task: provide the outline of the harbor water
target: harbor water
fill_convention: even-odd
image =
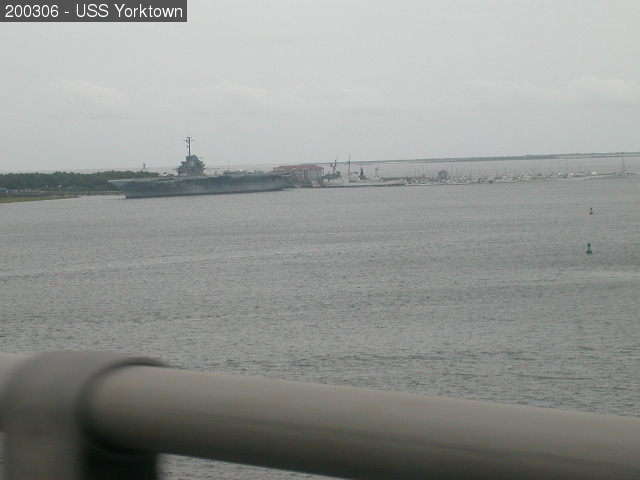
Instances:
[[[2,205],[0,209],[0,351],[9,353],[70,349],[111,350],[150,355],[184,368],[371,388],[640,417],[640,177],[573,179],[517,183],[415,187],[339,189],[299,189],[267,193],[126,200],[116,195]],[[192,459],[170,458],[163,467],[172,479],[289,479],[309,476]],[[594,254],[585,254],[589,242]]]

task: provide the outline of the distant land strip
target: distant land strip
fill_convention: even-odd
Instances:
[[[507,161],[536,160],[570,160],[574,159],[607,158],[619,159],[640,156],[640,152],[595,152],[592,153],[542,154],[499,156],[445,157],[402,159],[370,160],[354,160],[350,163],[361,165],[380,164],[413,163],[425,164],[432,163],[480,162]],[[315,165],[331,165],[335,162],[316,162]],[[337,161],[336,164],[346,165],[349,161]]]
[[[0,195],[0,204],[11,203],[25,202],[47,200],[66,199],[73,198],[77,198],[77,195],[67,194],[62,195],[45,195],[23,196],[4,196]]]
[[[20,196],[20,192],[55,192],[59,194],[66,193],[96,193],[114,191],[114,187],[110,184],[109,180],[129,178],[150,177],[158,176],[158,173],[139,171],[115,171],[111,170],[93,173],[58,172],[50,173],[12,173],[0,174],[0,195]]]

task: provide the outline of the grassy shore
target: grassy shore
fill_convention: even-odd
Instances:
[[[32,201],[50,200],[61,199],[76,198],[78,195],[45,195],[41,196],[0,196],[0,204],[7,203],[25,202]]]

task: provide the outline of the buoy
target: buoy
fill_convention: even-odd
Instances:
[[[592,251],[591,244],[592,243],[588,243],[587,246],[586,254],[590,254],[589,255],[593,253]]]
[[[589,215],[593,215],[593,208],[590,208],[589,213]]]

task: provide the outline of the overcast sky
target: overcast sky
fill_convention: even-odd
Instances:
[[[184,155],[183,136],[194,136],[194,149],[210,167],[262,163],[321,162],[352,155],[353,160],[477,155],[640,150],[640,0],[502,0],[190,0],[188,24],[0,24],[0,170],[131,168],[177,165]]]

